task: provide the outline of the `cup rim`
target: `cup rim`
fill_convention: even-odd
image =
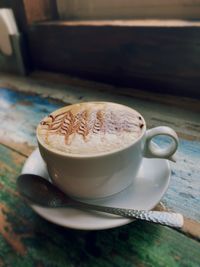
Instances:
[[[111,155],[124,151],[139,142],[143,137],[146,131],[146,122],[143,116],[136,110],[134,108],[117,103],[104,101],[90,101],[86,102],[82,102],[79,104],[90,103],[105,103],[118,104],[129,108],[135,111],[141,116],[144,123],[144,125],[140,136],[135,140],[131,143],[124,147],[117,149],[111,151],[94,154],[84,154],[86,155],[75,153],[68,153],[61,151],[59,151],[46,145],[39,136],[38,132],[39,124],[38,125],[36,131],[36,135],[38,144],[46,150],[52,153],[62,157],[80,159],[85,159],[98,158],[107,156]],[[58,111],[60,109],[58,109],[54,111]]]

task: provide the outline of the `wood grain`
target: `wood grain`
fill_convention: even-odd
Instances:
[[[63,267],[72,265],[76,267],[81,266],[122,266],[170,266],[168,267],[189,266],[198,267],[200,264],[200,258],[199,253],[200,247],[200,243],[185,236],[181,233],[166,227],[138,221],[128,225],[115,229],[99,231],[77,231],[66,229],[50,223],[36,215],[19,195],[11,193],[16,191],[16,178],[19,173],[25,158],[16,152],[14,152],[0,144],[0,161],[4,166],[0,171],[1,190],[0,201],[2,203],[0,215],[0,236],[1,256],[2,265],[14,266],[18,267],[23,266],[42,266],[46,267],[51,266]]]
[[[199,192],[200,188],[199,175],[200,142],[199,131],[200,124],[198,100],[180,97],[165,96],[133,90],[130,95],[126,90],[113,88],[105,85],[102,87],[98,84],[67,79],[60,80],[55,78],[54,82],[42,80],[41,76],[35,79],[0,74],[0,81],[0,118],[1,122],[0,131],[0,246],[0,265],[5,266],[42,266],[46,267],[51,266],[81,266],[85,267],[92,266],[123,266],[163,266],[176,267],[188,266],[199,267],[200,263],[200,235]],[[176,164],[171,164],[172,176],[168,190],[162,200],[165,206],[161,205],[156,208],[162,210],[166,207],[182,213],[186,216],[184,226],[181,232],[165,227],[138,221],[125,226],[114,229],[99,231],[77,231],[66,229],[50,223],[36,215],[20,196],[16,190],[16,180],[27,157],[37,144],[35,137],[35,129],[38,123],[43,117],[59,107],[72,103],[92,100],[101,100],[118,102],[138,109],[145,117],[149,127],[164,124],[172,127],[184,136],[180,141]],[[158,138],[157,143],[161,145],[165,145],[165,140]]]
[[[198,60],[200,53],[199,39],[200,37],[200,28],[194,25],[169,27],[163,26],[146,26],[108,25],[74,25],[63,23],[44,23],[29,27],[29,35],[30,53],[32,57],[34,67],[39,70],[54,71],[103,82],[108,82],[112,84],[146,89],[161,92],[200,97],[199,89],[200,77],[200,64]]]
[[[25,255],[26,251],[25,247],[21,240],[19,236],[14,233],[12,228],[11,224],[8,223],[6,218],[5,213],[7,213],[9,212],[6,207],[5,205],[0,204],[0,233],[9,245],[20,255]]]
[[[187,140],[181,139],[179,145],[179,149],[177,153],[177,160],[176,164],[171,163],[172,172],[172,176],[169,188],[162,201],[163,201],[166,207],[182,213],[188,217],[200,221],[199,207],[200,199],[198,193],[200,189],[200,182],[198,176],[199,171],[200,143],[199,135],[200,119],[196,110],[192,111],[184,108],[172,106],[165,105],[140,99],[119,96],[102,92],[91,92],[84,89],[84,99],[80,99],[80,88],[72,87],[57,87],[56,91],[54,85],[51,87],[38,82],[31,85],[30,79],[28,83],[22,82],[17,84],[17,79],[13,79],[14,85],[20,85],[20,90],[16,88],[14,90],[1,88],[2,96],[2,114],[6,114],[1,118],[3,131],[0,137],[1,142],[7,146],[23,155],[28,155],[33,147],[37,145],[35,134],[35,130],[37,125],[42,118],[54,110],[63,106],[69,103],[79,102],[91,100],[99,100],[114,101],[131,106],[139,110],[145,117],[148,123],[148,127],[154,126],[165,125],[170,126],[179,132],[189,133],[193,140]],[[158,145],[164,145],[166,141],[161,138],[157,138]],[[37,89],[38,94],[29,92]],[[54,99],[60,99],[67,102],[59,102]],[[49,97],[51,93],[54,93],[51,98]],[[193,139],[196,135],[196,141]],[[23,88],[24,92],[21,91]]]
[[[62,105],[86,101],[105,101],[109,101],[118,102],[133,107],[142,113],[146,119],[149,128],[158,125],[167,125],[175,129],[183,139],[191,140],[200,140],[199,131],[200,119],[198,115],[200,111],[200,105],[199,100],[182,97],[176,97],[165,94],[164,98],[162,94],[153,93],[137,90],[133,88],[126,89],[122,87],[109,86],[105,84],[96,83],[67,77],[58,75],[50,74],[46,75],[34,76],[32,79],[28,78],[19,77],[12,75],[0,75],[0,85],[5,88],[10,88],[16,92],[20,91],[34,94],[36,93],[42,97],[48,97],[52,99],[55,104]],[[21,94],[24,96],[27,94]]]
[[[185,234],[196,239],[200,241],[200,226],[199,222],[197,222],[193,220],[186,218],[184,218],[184,224],[183,229],[182,229]]]
[[[37,71],[33,71],[30,76],[32,83],[37,81],[38,86],[41,83],[47,86],[57,85],[57,89],[56,87],[54,91],[55,93],[56,89],[62,90],[60,88],[67,84],[68,86],[68,94],[69,92],[69,87],[81,88],[86,91],[86,95],[90,89],[90,94],[100,92],[105,92],[105,94],[118,94],[121,98],[128,97],[136,98],[146,102],[157,103],[170,106],[175,106],[179,108],[185,109],[196,112],[200,112],[200,103],[198,99],[179,96],[171,95],[164,92],[165,96],[164,98],[162,93],[157,93],[151,92],[144,90],[139,90],[135,88],[122,87],[118,87],[103,83],[100,83],[89,80],[82,79],[59,73],[45,72]],[[18,85],[19,77],[15,77],[15,81]],[[26,86],[21,85],[21,89],[22,87],[26,90]],[[81,97],[81,93],[80,96],[77,96],[77,99]],[[9,85],[12,87],[14,85]],[[38,93],[40,92],[38,89]],[[3,76],[6,77],[6,75]]]

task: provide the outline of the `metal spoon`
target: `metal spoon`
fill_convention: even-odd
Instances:
[[[63,192],[54,185],[45,179],[37,175],[29,174],[23,174],[18,177],[17,182],[17,186],[20,193],[27,199],[34,203],[42,206],[51,208],[64,207],[71,207],[93,210],[113,214],[129,218],[134,218],[138,219],[152,222],[172,227],[181,228],[183,225],[184,220],[182,215],[178,213],[166,212],[154,211],[136,210],[130,209],[109,207],[90,204],[84,203],[73,199],[64,194]]]

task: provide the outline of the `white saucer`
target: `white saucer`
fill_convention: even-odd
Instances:
[[[166,191],[169,183],[171,174],[169,162],[167,160],[159,159],[144,159],[138,174],[137,179],[135,179],[131,186],[119,193],[107,198],[87,201],[88,202],[106,206],[137,209],[149,210],[155,207],[159,202]],[[133,221],[133,219],[123,218],[113,215],[90,211],[85,211],[73,208],[58,208],[54,209],[41,207],[34,204],[35,205],[31,205],[34,211],[44,218],[56,224],[74,229],[89,230],[96,230],[113,228],[127,224]],[[27,173],[36,174],[48,179],[50,179],[44,162],[37,148],[28,158],[22,170],[22,173]]]

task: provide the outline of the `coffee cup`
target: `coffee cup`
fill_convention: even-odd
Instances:
[[[177,149],[178,145],[178,137],[174,130],[166,126],[160,126],[147,130],[145,120],[141,114],[130,107],[115,103],[107,102],[85,102],[64,107],[53,112],[42,120],[37,128],[37,139],[40,152],[47,166],[48,171],[53,183],[59,187],[65,193],[75,198],[91,199],[107,197],[120,192],[129,186],[137,176],[138,171],[142,163],[143,157],[152,158],[159,158],[173,160],[173,156]],[[165,135],[170,137],[173,141],[165,148],[161,148],[153,144],[152,139],[159,135]]]

